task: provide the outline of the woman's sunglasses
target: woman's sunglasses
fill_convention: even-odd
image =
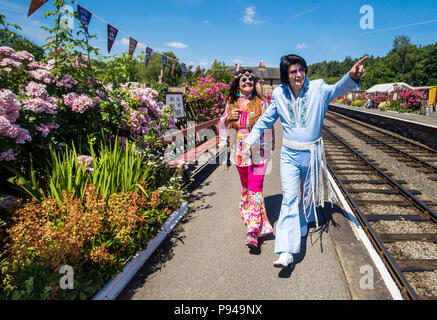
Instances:
[[[294,77],[296,75],[298,70],[296,69],[297,70],[293,70],[289,72],[289,75],[293,75]],[[305,73],[305,70],[302,66],[299,70],[299,71],[301,74]]]
[[[253,81],[254,79],[252,76],[248,78],[244,77],[242,77],[241,80],[243,83],[247,81]]]

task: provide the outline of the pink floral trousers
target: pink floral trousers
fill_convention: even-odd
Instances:
[[[247,167],[237,167],[242,185],[242,188],[240,200],[240,214],[247,228],[247,233],[256,233],[260,237],[267,235],[273,232],[273,228],[268,220],[265,208],[264,198],[262,192],[262,188],[265,170],[265,164],[260,165],[254,165]]]

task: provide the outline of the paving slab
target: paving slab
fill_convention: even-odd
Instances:
[[[289,268],[279,269],[273,267],[273,262],[278,257],[274,252],[274,235],[260,242],[260,251],[250,251],[245,244],[245,227],[239,213],[240,184],[237,170],[233,166],[227,172],[222,165],[209,165],[210,171],[204,179],[191,193],[189,201],[190,210],[120,295],[117,299],[124,300],[336,300],[366,299],[365,295],[356,294],[357,289],[351,290],[351,284],[356,287],[356,277],[349,276],[355,272],[355,263],[347,263],[355,259],[360,265],[369,258],[365,250],[357,244],[359,240],[355,239],[350,246],[341,241],[343,232],[348,233],[352,232],[347,219],[337,224],[335,240],[330,236],[333,213],[328,210],[319,210],[319,214],[326,217],[327,224],[323,230],[310,229],[309,235],[302,240],[302,251],[297,257],[296,264]],[[269,221],[275,226],[278,217],[282,199],[279,168],[280,142],[273,154],[271,172],[265,177],[264,194]],[[279,122],[275,126],[278,141],[282,141],[282,129]],[[345,250],[337,250],[337,246],[347,246]],[[369,297],[377,300],[379,295]]]

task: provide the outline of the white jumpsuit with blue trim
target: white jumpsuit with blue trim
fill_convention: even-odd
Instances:
[[[271,102],[266,111],[257,122],[245,142],[249,145],[255,145],[263,131],[271,128],[279,117],[283,126],[283,144],[281,152],[280,167],[283,196],[280,214],[276,227],[275,253],[279,254],[285,252],[295,254],[300,252],[301,240],[301,235],[306,233],[308,222],[314,221],[318,224],[315,207],[324,204],[323,179],[325,178],[328,186],[330,202],[336,200],[334,195],[326,178],[326,163],[321,136],[324,117],[329,104],[334,98],[341,96],[352,90],[357,90],[359,86],[359,80],[355,81],[347,74],[334,85],[328,85],[322,79],[310,81],[307,77],[298,98],[295,99],[289,86],[282,85],[273,91]],[[300,188],[302,192],[302,197],[298,197]]]

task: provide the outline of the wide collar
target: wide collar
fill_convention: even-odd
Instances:
[[[283,93],[286,98],[292,101],[294,101],[296,100],[289,85],[282,84]],[[306,76],[304,84],[302,89],[300,93],[298,98],[303,98],[306,94],[309,89],[309,85],[310,81],[307,76]]]

